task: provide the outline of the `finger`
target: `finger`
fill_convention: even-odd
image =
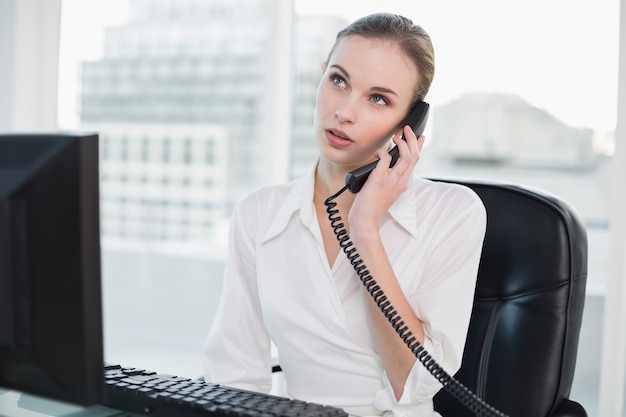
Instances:
[[[388,169],[391,162],[391,155],[386,150],[382,149],[378,149],[375,154],[376,156],[380,161],[377,165],[377,167],[380,166],[386,168],[384,169]]]
[[[412,154],[418,159],[424,144],[425,140],[425,136],[423,135],[416,136],[409,126],[406,126],[404,133],[406,139],[407,137],[407,143]]]
[[[419,153],[417,139],[409,126],[404,128],[410,130],[410,134],[407,140],[396,137],[393,140],[398,147],[399,151],[399,158],[394,168],[401,173],[407,170],[412,170],[414,163],[413,161],[418,157]]]
[[[411,149],[412,145],[417,145],[417,143],[419,139],[414,132],[411,127],[407,125],[404,128],[403,134],[406,141]]]
[[[425,140],[425,136],[424,135],[420,135],[418,138],[418,150],[421,154]]]

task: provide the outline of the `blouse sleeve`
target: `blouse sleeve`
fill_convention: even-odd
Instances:
[[[440,212],[429,247],[421,280],[416,290],[409,295],[409,301],[423,323],[425,335],[424,348],[437,363],[451,376],[460,368],[472,307],[478,268],[486,226],[486,213],[481,200],[474,192],[464,187],[458,187],[457,191]],[[409,417],[415,415],[416,406],[426,404],[432,401],[432,397],[441,389],[441,385],[417,359],[409,374],[400,400],[396,400],[387,375],[383,376],[385,388],[377,393],[375,405],[378,409],[392,411],[393,415]]]
[[[271,388],[271,346],[269,337],[262,320],[262,315],[257,288],[256,273],[256,235],[254,199],[249,199],[235,206],[231,220],[228,253],[224,274],[223,286],[219,306],[204,347],[204,376],[207,381],[260,392],[269,392]]]

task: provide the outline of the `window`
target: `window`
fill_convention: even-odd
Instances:
[[[184,139],[183,150],[183,162],[186,164],[191,164],[193,160],[192,155],[192,140],[188,137]],[[189,182],[188,180],[187,183]]]
[[[141,141],[142,142],[141,151],[141,159],[144,163],[149,161],[150,147],[150,143],[148,138],[144,137]]]
[[[166,164],[171,161],[171,142],[169,138],[167,138],[163,140],[162,145],[162,161],[165,165]]]

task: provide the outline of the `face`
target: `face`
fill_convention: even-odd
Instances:
[[[324,73],[317,89],[314,128],[322,160],[349,170],[375,160],[374,151],[388,145],[392,135],[402,133],[400,124],[408,112],[417,86],[418,76],[416,67],[403,51],[392,41],[372,39],[351,35],[340,40],[324,68]]]

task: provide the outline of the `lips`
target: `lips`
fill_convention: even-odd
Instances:
[[[344,132],[340,130],[336,129],[329,129],[325,131],[325,135],[327,140],[332,146],[339,147],[345,147],[351,145],[352,141],[348,135]]]

